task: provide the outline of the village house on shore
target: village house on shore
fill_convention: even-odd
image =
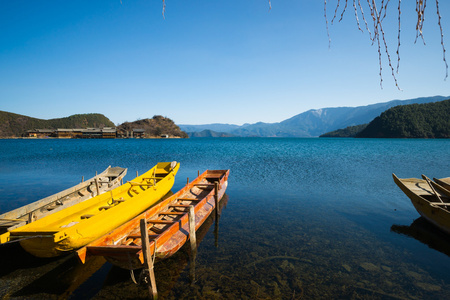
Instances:
[[[72,129],[40,129],[28,130],[24,136],[30,138],[73,138],[96,139],[104,139],[127,138],[144,138],[148,137],[145,132],[145,129],[133,129],[129,131],[122,131],[112,127],[105,127],[101,128]],[[170,136],[166,134],[161,134],[159,138],[167,138]]]

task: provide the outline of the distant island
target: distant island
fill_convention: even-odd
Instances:
[[[389,109],[376,118],[368,124],[349,127],[324,134],[319,137],[346,137],[369,138],[450,138],[450,100],[446,100],[438,102],[423,104],[414,104],[397,106]]]
[[[157,115],[150,119],[144,119],[133,122],[126,122],[116,127],[108,118],[101,114],[78,114],[63,118],[44,120],[30,117],[8,112],[0,111],[0,138],[28,137],[26,136],[35,137],[94,138],[138,137],[141,138],[159,138],[163,137],[170,138],[186,138],[189,136],[184,132],[170,119]]]

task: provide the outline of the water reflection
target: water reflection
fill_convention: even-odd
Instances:
[[[105,264],[106,260],[102,257],[96,257],[85,264],[84,265],[80,263],[77,257],[71,255],[60,260],[60,264],[46,273],[36,279],[12,295],[12,297],[29,297],[41,294],[47,294],[58,295],[60,299],[65,299],[69,296],[82,284]]]
[[[415,239],[431,248],[449,256],[450,256],[450,235],[446,234],[422,217],[420,217],[412,222],[412,224],[408,226],[406,225],[395,225],[395,224],[391,226],[391,231],[396,232],[394,233],[402,234]]]
[[[0,295],[4,298],[28,298],[83,299],[92,297],[107,298],[113,298],[118,296],[122,298],[148,298],[148,291],[144,282],[144,276],[139,275],[141,285],[136,285],[132,282],[129,271],[113,267],[102,257],[95,257],[82,264],[74,254],[55,258],[37,258],[24,251],[17,242],[0,246],[1,267],[0,272]],[[179,252],[169,259],[158,262],[155,267],[155,271],[159,295],[164,299],[170,292],[184,270],[189,265],[189,277],[192,284],[196,283],[196,256],[192,255],[188,242]],[[197,243],[199,245],[214,223],[215,244],[218,245],[219,235],[219,220],[214,211],[197,231]],[[226,207],[229,197],[225,194],[219,205],[219,218],[221,210]]]
[[[102,267],[105,261],[102,257],[95,259],[84,265],[72,254],[62,257],[45,259],[33,257],[22,249],[18,243],[14,243],[0,247],[1,264],[0,279],[0,294],[2,297],[35,298],[60,298],[65,299],[84,282]]]
[[[199,282],[204,274],[200,270],[200,277],[196,266],[197,262],[196,257],[191,253],[190,244],[186,243],[176,254],[167,259],[159,261],[154,265],[158,295],[160,299],[169,299],[173,290],[181,282],[197,290]],[[140,274],[136,274],[139,284],[137,285],[131,280],[129,271],[116,267],[112,267],[107,276],[101,288],[94,298],[105,299],[113,298],[130,299],[148,299],[148,293],[147,285],[145,281],[146,274],[142,276],[142,269]],[[215,224],[215,236],[220,240],[218,228],[219,220],[216,218],[214,210],[196,233],[197,241],[198,246],[210,230],[213,224]],[[219,214],[227,205],[229,198],[227,194],[225,194],[219,204]],[[198,255],[202,254],[202,248],[198,248]],[[188,295],[184,293],[178,297],[181,298]]]

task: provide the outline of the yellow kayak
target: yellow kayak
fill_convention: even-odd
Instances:
[[[18,240],[23,248],[32,255],[39,257],[52,257],[61,255],[80,248],[102,236],[136,216],[150,207],[168,193],[174,184],[175,176],[179,168],[179,163],[173,162],[162,162],[140,176],[108,192],[67,208],[51,215],[16,229],[10,232],[10,241]]]

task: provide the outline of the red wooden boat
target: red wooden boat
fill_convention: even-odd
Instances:
[[[144,259],[140,229],[140,220],[145,219],[148,225],[149,247],[151,255],[159,259],[163,259],[169,257],[178,251],[189,238],[189,228],[188,217],[189,206],[194,206],[195,218],[195,229],[197,231],[215,208],[217,202],[221,200],[227,187],[229,170],[207,170],[175,194],[153,206],[145,212],[99,239],[91,243],[77,251],[79,257],[83,263],[91,256],[103,256],[111,263],[122,268],[132,270],[144,267]]]

